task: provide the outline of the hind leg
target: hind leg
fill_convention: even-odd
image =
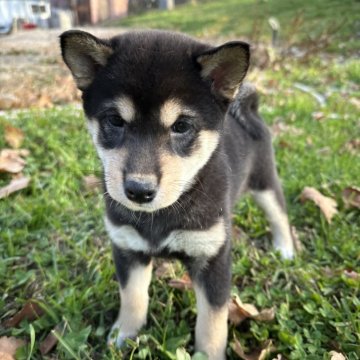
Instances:
[[[276,170],[273,159],[272,157],[268,162],[268,166],[258,170],[258,174],[252,179],[257,179],[250,184],[250,189],[257,204],[263,209],[271,227],[273,238],[273,243],[276,250],[278,249],[284,259],[292,259],[295,253],[293,240],[288,219],[284,197],[282,189]]]

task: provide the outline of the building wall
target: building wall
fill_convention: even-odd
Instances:
[[[93,25],[99,22],[107,19],[126,16],[128,12],[128,0],[90,0],[90,20]]]

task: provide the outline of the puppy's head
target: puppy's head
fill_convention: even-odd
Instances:
[[[131,210],[151,212],[174,204],[193,184],[199,171],[209,160],[219,144],[225,113],[247,71],[249,60],[249,46],[241,42],[231,42],[218,47],[212,47],[179,34],[155,31],[129,33],[107,40],[101,40],[83,31],[69,31],[61,34],[61,47],[64,60],[71,71],[78,88],[83,91],[83,104],[90,131],[104,168],[106,190],[111,197]]]

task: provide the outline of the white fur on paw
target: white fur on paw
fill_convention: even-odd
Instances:
[[[289,260],[293,259],[295,254],[294,255],[294,250],[293,248],[275,247],[275,249],[279,251],[281,255],[282,258],[285,259]]]
[[[132,339],[136,338],[136,334],[126,334],[122,332],[121,331],[119,325],[115,324],[114,324],[108,336],[107,341],[108,346],[114,346],[117,348],[121,348],[124,344],[126,339],[130,338]]]

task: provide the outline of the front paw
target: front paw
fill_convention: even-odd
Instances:
[[[112,328],[108,336],[107,341],[108,346],[113,346],[117,348],[121,348],[125,343],[125,340],[130,338],[131,339],[135,339],[137,335],[138,334],[132,334],[121,331],[121,326],[117,323],[115,323],[112,327]]]
[[[295,255],[294,248],[291,246],[287,247],[283,246],[275,246],[275,250],[279,251],[282,259],[288,260],[292,260],[293,259]]]

